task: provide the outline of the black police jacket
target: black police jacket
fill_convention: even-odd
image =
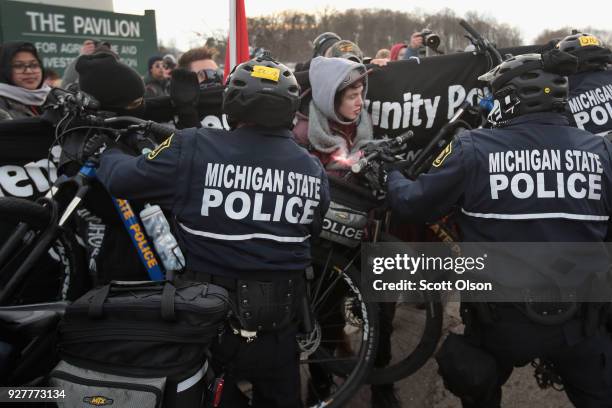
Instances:
[[[612,131],[612,71],[593,71],[580,73],[569,77],[570,95],[567,109],[569,118],[572,125],[596,134],[604,134]]]
[[[393,211],[401,217],[419,221],[433,221],[446,214],[456,207],[459,213],[458,220],[464,241],[481,242],[580,242],[603,241],[606,235],[609,215],[612,211],[612,145],[606,139],[569,126],[566,116],[553,113],[536,113],[515,118],[506,128],[480,129],[463,132],[438,156],[429,172],[421,175],[414,181],[408,180],[396,171],[389,174],[388,197]]]
[[[112,195],[126,199],[145,199],[158,204],[164,209],[171,211],[176,222],[176,233],[182,248],[186,252],[187,269],[195,273],[206,273],[235,278],[262,278],[280,271],[305,269],[310,263],[310,237],[319,235],[323,217],[329,205],[329,188],[326,174],[320,162],[295,143],[289,130],[244,127],[233,131],[213,129],[188,129],[179,131],[164,142],[154,152],[137,157],[128,156],[116,149],[110,149],[103,154],[97,176]]]

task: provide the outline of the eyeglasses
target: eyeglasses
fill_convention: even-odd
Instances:
[[[197,72],[198,81],[200,85],[200,87],[204,86],[205,87],[211,86],[218,85],[223,83],[222,79],[222,75],[216,70],[210,69],[203,69]]]
[[[33,72],[37,72],[41,70],[41,68],[40,64],[36,62],[33,62],[28,64],[22,63],[16,63],[11,66],[13,70],[19,73],[25,73],[29,69]]]

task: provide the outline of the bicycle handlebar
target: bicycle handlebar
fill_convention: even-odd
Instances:
[[[465,20],[461,19],[459,23],[474,39],[477,43],[484,51],[488,52],[491,58],[493,65],[497,65],[503,61],[502,57],[498,50],[486,39],[479,33]]]
[[[460,20],[459,23],[468,33],[474,37],[477,41],[484,42],[484,40],[482,36],[468,23],[464,20]]]
[[[98,125],[114,127],[116,125],[121,125],[124,123],[128,123],[128,125],[133,125],[151,133],[155,136],[165,139],[174,133],[176,129],[154,122],[141,119],[136,117],[128,116],[120,116],[102,119],[96,116],[92,115],[87,119],[91,119],[92,123]]]
[[[366,155],[363,157],[356,163],[351,166],[351,171],[357,174],[362,172],[374,160],[380,158],[384,159],[384,156],[388,156],[388,154],[397,154],[415,134],[411,131],[406,132],[406,133],[399,135],[394,138],[375,143],[372,143],[364,148]],[[367,153],[368,149],[373,151],[371,153]]]

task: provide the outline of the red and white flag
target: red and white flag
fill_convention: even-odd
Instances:
[[[230,6],[230,30],[228,44],[226,50],[224,73],[224,80],[226,80],[233,67],[245,61],[249,60],[249,46],[246,15],[245,11],[244,0],[229,0]]]

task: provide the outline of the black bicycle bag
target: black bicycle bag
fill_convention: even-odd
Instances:
[[[208,351],[209,346],[222,332],[229,308],[227,291],[219,286],[204,283],[182,282],[175,285],[169,282],[147,282],[116,282],[91,290],[68,307],[59,329],[59,348],[62,361],[51,375],[51,385],[67,388],[81,401],[92,396],[115,400],[126,397],[130,401],[157,401],[146,405],[164,407],[198,406],[204,393]]]

